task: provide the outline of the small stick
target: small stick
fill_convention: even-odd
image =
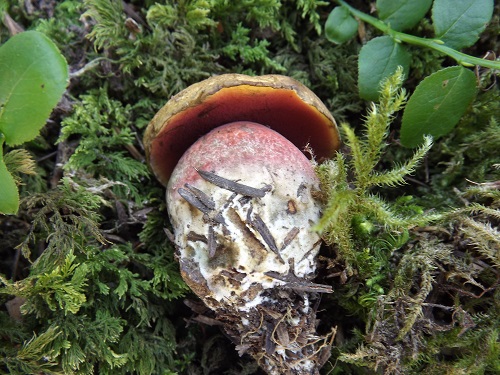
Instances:
[[[207,207],[212,210],[216,209],[215,208],[215,203],[211,197],[210,197],[205,193],[199,189],[187,183],[184,186],[192,192],[198,199],[200,201]]]
[[[216,213],[210,208],[205,205],[203,201],[190,190],[179,188],[178,191],[179,195],[183,198],[189,203],[196,208],[202,212],[206,221],[214,221],[223,225],[226,225],[223,217],[220,212]],[[204,196],[210,199],[206,194],[200,191]]]
[[[226,190],[228,190],[242,195],[247,196],[258,198],[264,197],[267,192],[271,190],[272,186],[267,185],[260,189],[255,188],[226,179],[208,171],[196,170],[202,178],[211,183]]]
[[[164,231],[167,236],[168,240],[175,244],[175,237],[173,233],[167,228],[164,228]]]
[[[233,193],[227,200],[224,204],[223,207],[223,209],[225,209],[232,203],[234,199],[237,195],[237,193]]]
[[[254,215],[254,219],[251,218],[252,208],[247,211],[247,221],[261,236],[264,241],[268,246],[280,259],[280,260],[284,262],[278,249],[275,241],[267,226],[259,215],[257,214]]]
[[[179,194],[183,198],[189,203],[203,213],[208,215],[209,214],[211,210],[206,206],[199,199],[196,195],[189,190],[181,188],[178,188],[177,190]]]
[[[277,344],[273,341],[272,336],[275,328],[275,324],[271,322],[267,322],[266,324],[265,345],[265,350],[268,355],[272,355],[275,353]]]
[[[287,234],[284,239],[280,251],[283,251],[293,240],[296,237],[300,230],[298,227],[293,227]]]
[[[321,237],[319,240],[315,242],[311,248],[306,252],[300,261],[307,258],[316,247],[321,244],[322,240]]]
[[[210,213],[206,213],[203,215],[203,219],[205,223],[211,223],[216,222],[225,226],[226,224],[221,212],[219,212],[211,211]]]
[[[290,273],[284,275],[278,273],[274,271],[269,271],[264,273],[265,275],[284,282],[287,283],[283,287],[292,289],[296,291],[312,292],[325,293],[332,293],[333,291],[332,286],[313,283],[306,280],[301,279],[294,275]]]
[[[207,244],[208,248],[209,258],[213,258],[215,254],[217,246],[216,240],[214,232],[214,229],[212,225],[209,225],[208,230],[208,242]]]
[[[199,241],[205,243],[207,243],[208,242],[206,236],[199,234],[193,231],[190,231],[187,235],[187,240],[190,241],[195,242]]]

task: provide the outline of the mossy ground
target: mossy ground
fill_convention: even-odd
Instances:
[[[320,32],[332,4],[310,0],[258,0],[240,1],[194,0],[166,1],[65,0],[5,1],[0,6],[4,21],[7,13],[20,28],[41,30],[59,46],[72,71],[70,87],[38,138],[24,146],[37,162],[36,176],[19,175],[23,202],[18,215],[0,217],[0,374],[125,373],[154,374],[261,374],[253,360],[238,356],[232,343],[215,328],[195,320],[204,309],[183,283],[164,229],[169,227],[163,189],[145,165],[142,135],[148,122],[172,94],[211,75],[232,72],[251,74],[281,73],[296,78],[316,92],[343,126],[343,156],[317,169],[324,184],[325,216],[320,224],[327,242],[321,254],[319,278],[333,286],[336,293],[322,298],[320,331],[338,327],[332,355],[323,372],[333,374],[405,373],[500,374],[500,104],[500,90],[493,71],[477,71],[482,89],[454,132],[417,154],[398,145],[399,117],[397,111],[404,103],[396,76],[375,114],[358,96],[356,57],[361,45],[360,39],[335,47]],[[453,62],[420,49],[413,54],[412,71],[404,86],[410,93],[424,76]],[[470,53],[479,57],[489,50],[499,51],[499,4],[490,24]],[[11,34],[6,21],[0,27],[1,43]],[[426,19],[415,28],[422,34],[430,32]],[[369,2],[352,1],[360,10],[369,11]],[[377,33],[367,26],[364,37],[371,38]]]

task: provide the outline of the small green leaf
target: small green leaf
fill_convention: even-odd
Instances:
[[[471,46],[478,40],[479,36],[491,19],[493,12],[494,0],[435,0],[433,5],[432,16],[436,37],[444,42],[448,46],[457,50]]]
[[[5,136],[5,143],[11,146],[21,144],[36,137],[64,92],[68,83],[68,67],[64,58],[53,43],[44,35],[35,31],[27,31],[11,37],[0,49],[0,130]]]
[[[14,179],[8,170],[3,159],[3,144],[5,139],[4,135],[0,132],[0,214],[16,214],[18,210],[19,206],[19,195],[17,187],[15,183]]]
[[[340,6],[333,9],[329,15],[327,20],[325,24],[325,33],[326,37],[329,41],[337,44],[341,44],[346,42],[356,35],[358,28],[358,24],[356,20],[352,17],[348,9],[344,7]]]
[[[365,99],[374,101],[378,100],[381,81],[394,73],[398,66],[402,66],[406,78],[408,74],[411,56],[401,44],[395,42],[390,36],[381,36],[373,39],[363,46],[359,55],[359,70],[358,83],[360,96]]]
[[[430,135],[435,139],[449,133],[456,125],[476,96],[476,79],[473,72],[461,66],[455,66],[440,70],[425,78],[417,87],[407,103],[402,119],[401,134],[401,144],[406,147],[416,147],[422,143],[425,135]]]
[[[432,0],[376,0],[376,7],[380,18],[394,30],[400,31],[412,28],[423,18],[430,8],[432,4]]]

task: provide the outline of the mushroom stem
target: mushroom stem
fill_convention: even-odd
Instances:
[[[290,141],[268,127],[248,121],[240,121],[218,127],[198,140],[185,152],[172,173],[167,189],[168,210],[173,227],[182,276],[191,288],[214,312],[228,334],[233,338],[240,354],[247,353],[253,356],[268,374],[318,374],[320,368],[329,355],[329,344],[326,338],[316,334],[316,309],[314,301],[318,301],[318,293],[331,292],[331,287],[312,283],[316,268],[316,258],[321,242],[319,235],[311,230],[311,225],[320,218],[320,206],[312,196],[320,187],[311,162]]]

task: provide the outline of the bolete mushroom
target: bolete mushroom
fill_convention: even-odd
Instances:
[[[316,304],[318,293],[331,292],[331,287],[313,283],[321,238],[310,228],[320,218],[320,204],[314,200],[314,193],[319,190],[319,183],[312,164],[301,151],[308,145],[319,159],[331,157],[339,145],[339,135],[334,119],[319,98],[302,84],[288,77],[276,75],[253,77],[236,74],[228,74],[210,78],[189,87],[172,98],[157,114],[148,126],[144,142],[149,163],[156,176],[167,187],[166,200],[182,276],[190,287],[214,313],[226,332],[235,342],[240,354],[250,353],[268,374],[316,374],[329,355],[328,339],[316,333]]]

